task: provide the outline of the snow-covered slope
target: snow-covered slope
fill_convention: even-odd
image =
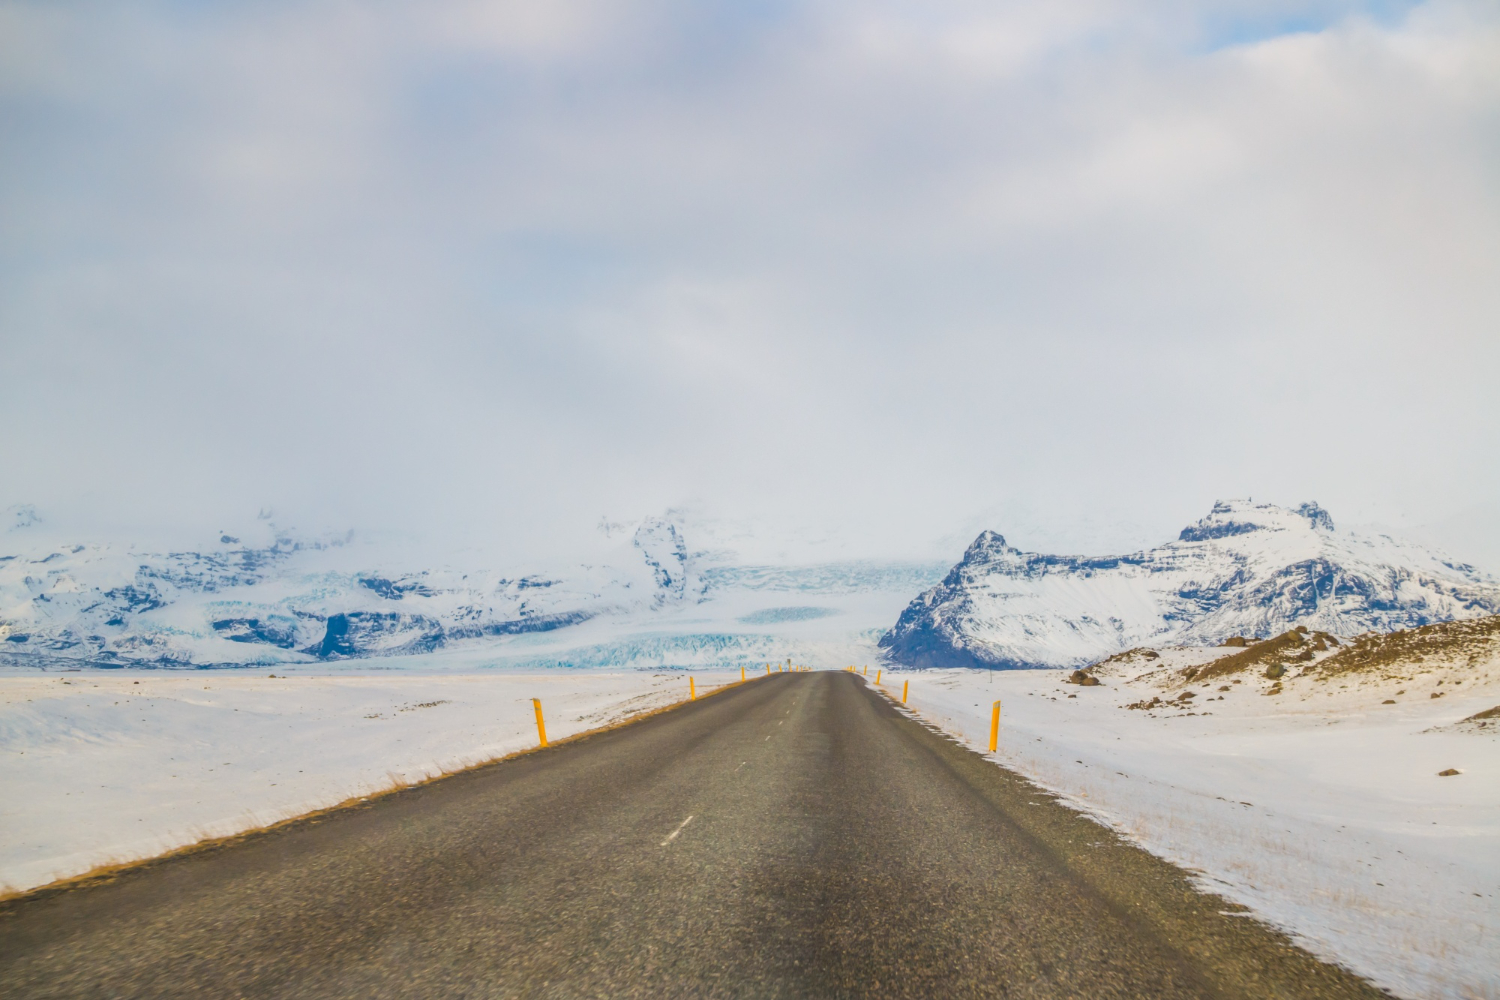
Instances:
[[[880,642],[892,662],[919,667],[973,666],[992,667],[1075,666],[1146,643],[1210,644],[1234,635],[1265,637],[1298,625],[1345,635],[1500,613],[1500,584],[1471,567],[1385,535],[1367,536],[1337,529],[1330,515],[1314,503],[1291,509],[1242,501],[1218,502],[1208,516],[1183,530],[1177,540],[1146,551],[1118,557],[1070,557],[1021,552],[991,530],[981,534],[943,581],[914,600]]]
[[[729,665],[822,654],[870,659],[881,627],[912,595],[941,577],[941,565],[851,562],[804,566],[747,565],[715,539],[713,527],[695,524],[678,511],[632,524],[605,524],[589,561],[538,568],[486,568],[471,553],[440,564],[352,535],[309,540],[261,523],[257,540],[223,534],[208,545],[164,553],[111,544],[63,544],[39,532],[33,515],[0,537],[0,660],[13,666],[148,665],[163,667],[268,666],[399,656],[412,668],[452,665],[634,667]]]

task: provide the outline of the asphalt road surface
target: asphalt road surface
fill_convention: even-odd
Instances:
[[[235,843],[135,868],[107,882],[35,895],[0,905],[0,997],[126,998],[859,997],[1170,998],[1383,997],[1339,968],[1321,963],[1222,900],[1193,891],[1186,875],[1057,804],[1033,785],[932,732],[847,673],[797,673],[764,678],[639,723],[476,770]]]

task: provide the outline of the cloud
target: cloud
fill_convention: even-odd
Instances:
[[[1220,495],[1320,501],[1346,519],[1439,519],[1500,500],[1500,418],[1492,389],[1500,372],[1500,209],[1495,188],[1500,22],[1486,3],[1168,5],[1115,2],[985,4],[351,3],[287,1],[236,9],[181,5],[0,4],[0,108],[9,138],[0,151],[0,343],[8,449],[0,501],[63,509],[121,532],[212,523],[269,504],[312,527],[373,526],[541,547],[582,527],[691,500],[723,512],[817,526],[861,552],[929,551],[987,511],[1029,522],[991,526],[1057,542],[1138,544],[1167,536]]]

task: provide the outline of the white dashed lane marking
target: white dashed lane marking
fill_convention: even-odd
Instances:
[[[660,846],[667,846],[678,837],[678,836],[694,817],[690,814],[666,839],[662,841]]]

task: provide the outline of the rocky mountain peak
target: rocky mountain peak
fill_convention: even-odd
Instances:
[[[913,600],[881,642],[891,660],[911,666],[1056,666],[1085,664],[1142,643],[1215,642],[1231,635],[1266,636],[1300,625],[1340,634],[1414,627],[1438,621],[1500,613],[1500,585],[1467,565],[1456,564],[1439,554],[1383,536],[1368,537],[1337,529],[1330,514],[1314,502],[1292,508],[1232,499],[1215,503],[1206,516],[1183,529],[1177,539],[1152,549],[1121,556],[1078,557],[1019,552],[995,532],[984,531],[942,582]]]
[[[964,553],[962,562],[969,565],[988,563],[1007,555],[1016,554],[1020,551],[1009,547],[1003,535],[987,529],[982,531]]]
[[[644,519],[634,534],[633,544],[639,550],[647,565],[651,569],[658,592],[654,598],[657,605],[680,601],[687,595],[689,586],[689,555],[683,535],[672,521],[658,517]]]

